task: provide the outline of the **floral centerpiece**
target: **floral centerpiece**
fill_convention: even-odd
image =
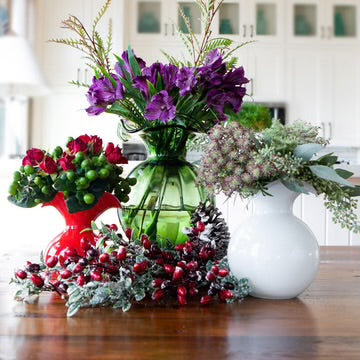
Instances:
[[[219,122],[225,122],[229,116],[240,112],[246,90],[245,85],[248,81],[242,67],[236,67],[236,59],[231,55],[244,44],[235,46],[230,39],[211,38],[211,27],[213,19],[224,0],[210,1],[196,0],[202,14],[204,34],[200,40],[193,32],[189,18],[181,11],[187,29],[186,33],[179,31],[189,53],[189,60],[181,61],[165,53],[169,64],[158,62],[149,65],[142,59],[136,56],[130,47],[121,56],[117,56],[114,66],[110,62],[111,44],[111,31],[107,41],[103,40],[96,29],[97,24],[112,2],[108,0],[97,16],[91,31],[87,30],[77,17],[71,16],[63,22],[64,27],[77,33],[77,38],[52,40],[55,42],[71,46],[82,51],[94,72],[91,86],[73,81],[75,85],[88,87],[87,96],[90,105],[86,110],[88,114],[97,116],[104,113],[114,114],[120,117],[120,129],[122,135],[140,131],[150,153],[150,159],[137,167],[131,174],[139,181],[130,196],[130,200],[121,213],[121,220],[124,228],[133,227],[139,236],[143,233],[148,235],[152,241],[170,239],[177,244],[187,240],[181,229],[189,223],[191,214],[200,202],[205,200],[203,189],[195,184],[196,168],[185,161],[187,141],[198,133],[205,133]]]
[[[97,136],[82,135],[76,138],[69,138],[65,150],[58,146],[51,153],[40,149],[34,148],[28,150],[19,170],[14,173],[14,178],[9,190],[9,200],[17,206],[30,208],[40,204],[44,206],[50,205],[56,207],[65,218],[67,225],[67,230],[52,242],[46,252],[47,256],[52,253],[58,253],[66,246],[71,246],[80,250],[81,232],[85,229],[91,227],[91,222],[104,211],[112,207],[120,208],[120,201],[124,203],[128,201],[131,188],[136,182],[135,178],[124,179],[121,175],[123,171],[122,164],[127,164],[127,160],[123,155],[120,147],[110,143],[104,148],[102,139]],[[88,232],[87,237],[94,244],[94,236]]]

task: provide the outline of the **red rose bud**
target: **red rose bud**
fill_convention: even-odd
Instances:
[[[197,224],[197,228],[198,232],[203,232],[205,229],[205,225],[204,223],[199,221]]]
[[[209,280],[207,281],[212,282],[216,280],[216,276],[213,272],[209,271],[211,272],[208,272],[206,276],[206,280]]]
[[[84,135],[79,137],[78,138],[73,140],[67,144],[68,149],[69,149],[72,154],[75,154],[79,152],[87,153],[88,149],[88,142],[90,141],[90,137],[88,135]]]
[[[161,279],[155,279],[154,281],[153,279],[152,286],[155,288],[160,288],[163,282],[163,280]]]
[[[79,264],[77,264],[73,270],[73,272],[77,274],[77,273],[81,273],[83,270],[84,269],[83,266],[82,266]]]
[[[185,270],[186,268],[186,262],[184,261],[179,261],[177,264],[177,266]]]
[[[56,163],[51,157],[47,156],[46,156],[39,166],[42,171],[48,174],[53,174],[57,172],[58,168],[57,164]]]
[[[188,292],[189,294],[189,296],[193,297],[197,295],[199,291],[198,290],[196,287],[191,287]]]
[[[84,275],[80,275],[76,280],[77,284],[80,286],[82,286],[86,284],[87,280],[85,276]]]
[[[215,266],[212,267],[211,271],[216,275],[220,274],[219,273],[219,267],[215,265]]]
[[[36,274],[32,274],[31,276],[31,280],[33,284],[37,287],[41,288],[44,284],[44,281],[40,276]]]
[[[64,252],[64,254],[67,258],[74,257],[78,255],[76,249],[69,247],[67,247]]]
[[[181,245],[177,245],[175,248],[176,251],[183,251],[183,250],[185,246],[184,244],[179,244]]]
[[[186,297],[187,293],[187,291],[186,287],[182,286],[183,287],[179,287],[177,290],[177,294],[183,297]]]
[[[160,300],[164,297],[165,293],[165,291],[161,289],[157,289],[159,290],[154,291],[152,295],[152,299],[155,301],[159,301]]]
[[[76,166],[72,162],[75,158],[76,157],[68,154],[65,154],[63,157],[58,160],[58,163],[64,171],[75,170],[76,170]]]
[[[97,136],[90,136],[90,140],[88,144],[88,146],[94,155],[99,155],[101,152],[103,148],[103,146],[102,148],[103,142],[101,138]]]
[[[105,253],[103,254],[101,254],[99,258],[100,262],[103,263],[107,263],[110,259],[110,258],[109,254]]]
[[[158,258],[160,259],[156,259],[155,263],[160,266],[163,266],[165,262],[163,258]]]
[[[208,296],[203,296],[200,301],[201,304],[204,305],[210,304],[212,301],[212,297],[207,295]]]
[[[134,272],[137,274],[141,274],[143,273],[147,270],[148,266],[146,261],[142,261],[144,262],[134,264]]]
[[[220,301],[225,302],[226,302],[226,297],[224,293],[224,290],[220,291],[218,294],[218,298],[219,296]]]
[[[169,252],[162,252],[162,256],[165,260],[169,261],[173,261],[174,259],[173,255]]]
[[[178,299],[178,303],[181,305],[186,305],[187,303],[186,296],[182,296],[178,294],[177,299]]]
[[[120,246],[118,251],[117,254],[117,259],[120,261],[122,261],[126,259],[127,255],[127,251],[125,247],[124,246]]]
[[[92,271],[90,275],[92,280],[95,281],[101,281],[102,279],[102,277],[101,273],[97,271]]]
[[[147,235],[142,235],[141,238],[141,242],[144,248],[148,250],[151,248],[151,242],[148,237]]]
[[[173,274],[175,270],[175,267],[169,264],[165,264],[164,267],[165,272],[169,274]]]
[[[71,277],[72,276],[72,272],[69,270],[67,269],[63,271],[60,274],[60,275],[62,279],[67,279]]]
[[[224,290],[223,292],[226,299],[232,299],[233,297],[234,296],[232,291],[228,290]]]
[[[105,151],[105,155],[109,163],[114,164],[126,164],[129,162],[128,161],[122,154],[122,152],[118,145],[115,147],[113,143],[110,142],[107,146]]]
[[[50,268],[52,268],[56,266],[58,262],[58,257],[56,256],[53,256],[49,257],[46,261],[46,265]]]
[[[221,277],[225,277],[229,275],[229,271],[226,269],[223,269],[219,270],[219,276]]]
[[[127,230],[126,228],[125,234],[128,239],[131,239],[132,237],[132,233],[133,233],[132,229],[128,228]]]
[[[177,266],[174,271],[173,274],[173,280],[176,281],[180,281],[182,279],[184,272],[184,270],[180,267]]]
[[[197,261],[192,261],[187,264],[187,269],[190,271],[195,271],[197,270],[199,266]]]
[[[32,166],[36,166],[43,161],[44,157],[44,154],[42,150],[34,148],[30,149],[26,152],[26,155],[22,162],[23,167],[24,166],[28,165]]]
[[[107,270],[105,271],[111,274],[118,274],[119,272],[119,268],[117,266],[113,265],[107,265],[105,270]]]
[[[80,246],[82,250],[86,251],[90,249],[91,247],[90,241],[85,238],[82,238],[80,241]]]
[[[118,226],[116,224],[112,224],[109,226],[109,230],[112,231],[117,232],[118,230]]]
[[[26,279],[27,278],[27,274],[26,272],[22,270],[18,270],[16,273],[16,277],[22,280]]]

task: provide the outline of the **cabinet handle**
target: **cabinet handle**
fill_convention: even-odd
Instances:
[[[324,139],[325,137],[325,123],[323,122],[321,122],[322,136]]]
[[[328,28],[328,38],[331,39],[333,35],[333,29],[330,25]]]
[[[80,71],[81,71],[79,67],[77,70],[77,83],[81,82],[80,81]]]
[[[86,67],[84,74],[85,85],[86,83],[87,85],[88,79],[87,80],[88,75],[88,70]]]
[[[253,38],[254,36],[254,25],[251,25],[250,28],[250,37]]]
[[[247,31],[246,32],[247,28],[246,25],[243,25],[243,37],[246,37]]]
[[[250,78],[250,92],[249,96],[253,96],[254,94],[254,79],[252,78]]]
[[[325,37],[325,28],[323,25],[321,28],[321,38],[324,39]]]
[[[328,125],[329,129],[329,136],[328,140],[331,140],[332,138],[332,125],[329,121]]]
[[[165,23],[165,36],[168,36],[168,25],[169,24]]]
[[[172,36],[175,36],[175,26],[176,25],[172,24]]]

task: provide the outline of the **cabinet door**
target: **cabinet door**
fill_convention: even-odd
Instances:
[[[324,1],[314,0],[289,0],[287,4],[286,12],[287,16],[287,32],[288,40],[292,42],[303,42],[307,43],[316,42],[326,37],[326,5]]]
[[[83,63],[81,52],[66,45],[51,43],[46,42],[50,39],[73,37],[73,33],[71,31],[61,28],[61,22],[69,17],[69,13],[73,14],[83,21],[86,26],[90,25],[87,19],[85,0],[80,0],[75,2],[71,0],[65,0],[61,1],[53,0],[40,0],[37,9],[37,18],[38,22],[37,27],[37,35],[39,43],[44,44],[41,48],[42,53],[41,55],[42,65],[46,79],[50,86],[67,86],[67,82],[78,79],[81,67]]]

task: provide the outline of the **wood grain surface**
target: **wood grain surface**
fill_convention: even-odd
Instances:
[[[316,280],[309,289],[297,299],[277,301],[262,300],[249,297],[240,303],[230,305],[220,304],[204,307],[193,304],[185,307],[171,306],[167,307],[135,306],[127,313],[107,308],[81,310],[74,318],[66,319],[66,309],[63,301],[56,295],[42,295],[37,303],[32,305],[14,302],[12,298],[15,288],[8,284],[8,276],[18,261],[11,255],[0,257],[0,360],[19,359],[101,359],[196,359],[332,359],[337,360],[360,359],[360,248],[352,247],[321,248],[321,266]]]

